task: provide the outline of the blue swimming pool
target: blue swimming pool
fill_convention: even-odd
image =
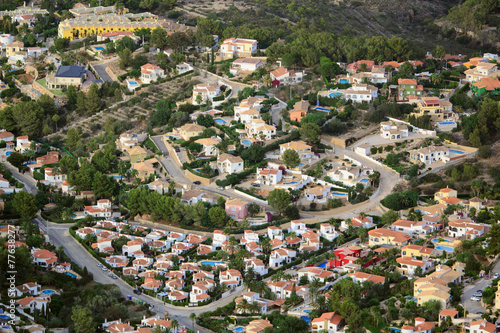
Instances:
[[[244,332],[244,327],[240,327],[242,326],[238,327],[237,326],[234,330],[233,328],[233,332],[235,332],[239,333]]]
[[[5,155],[8,156],[10,156],[12,153],[12,151],[7,151]]]
[[[327,261],[326,261],[316,266],[324,269],[327,267],[327,266],[329,262]],[[303,311],[306,312],[307,312],[307,310]],[[310,310],[309,311],[310,313]]]
[[[360,183],[365,184],[369,183],[371,181],[368,179],[362,179],[360,182]]]
[[[347,196],[347,193],[337,192],[333,192],[330,194],[334,195],[341,196]]]
[[[12,318],[6,315],[0,315],[0,319],[8,320]]]
[[[225,120],[221,118],[217,118],[213,120],[216,122],[217,122],[217,123],[222,125],[227,124],[227,120],[226,122]]]
[[[449,152],[452,153],[461,155],[465,153],[463,151],[455,150],[450,149]]]
[[[448,121],[450,122],[438,122],[439,125],[456,125],[456,123],[452,121]]]
[[[305,321],[309,324],[311,323],[311,318],[307,316],[302,316],[299,318]]]
[[[454,252],[454,249],[452,247],[442,246],[436,246],[437,251],[438,250],[450,252]]]
[[[330,111],[330,109],[329,108],[317,107],[314,109],[321,111]]]
[[[311,311],[311,309],[307,309],[302,312],[306,313],[310,313]]]
[[[434,238],[433,240],[432,238],[432,242],[436,243],[440,242],[438,238]],[[451,243],[453,242],[451,240],[443,239],[442,242]]]
[[[94,48],[99,51],[103,51],[106,49],[104,47],[100,46],[95,46]]]
[[[249,140],[242,140],[242,144],[245,145],[250,145],[253,143]]]
[[[128,84],[131,85],[138,85],[138,83],[134,81],[128,81]]]
[[[299,163],[298,167],[300,167],[304,165],[304,163]]]
[[[201,168],[197,168],[193,170],[197,171],[195,172],[201,172]]]
[[[347,79],[341,79],[340,78],[339,83],[344,84],[350,83],[349,82],[349,80]]]
[[[332,93],[331,93],[327,96],[330,98],[334,98],[342,95],[342,93],[338,92],[334,92]]]
[[[56,292],[55,290],[47,289],[48,290],[44,290],[43,289],[42,294],[46,295],[50,295],[56,293]]]
[[[126,177],[123,176],[115,175],[111,176],[115,179],[120,180],[120,179],[124,179]]]
[[[263,218],[247,218],[248,221],[262,221],[265,219]]]
[[[69,276],[73,278],[78,278],[77,275],[74,274],[70,272],[65,272],[64,274]]]
[[[200,265],[208,265],[212,267],[216,265],[214,264],[224,264],[224,262],[220,261],[202,261],[201,260]]]
[[[283,183],[283,185],[295,185],[299,183],[296,181],[293,181],[289,182]]]

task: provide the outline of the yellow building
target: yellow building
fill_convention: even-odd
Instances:
[[[161,26],[166,21],[162,20],[158,20],[157,16],[149,13],[131,14],[120,15],[113,13],[114,14],[92,15],[85,15],[81,17],[73,19],[67,19],[59,24],[58,33],[58,38],[66,38],[70,40],[77,38],[82,38],[87,36],[104,34],[105,33],[116,31],[128,31],[132,32],[136,29],[146,28],[151,30]]]
[[[383,228],[379,228],[377,229],[373,229],[368,232],[369,238],[369,246],[371,247],[377,245],[384,245],[384,244],[400,246],[406,245],[411,238],[405,233]]]
[[[401,248],[401,256],[404,257],[421,257],[425,259],[429,259],[432,256],[436,256],[442,253],[432,248],[429,248],[422,246],[411,244],[405,246]]]
[[[147,152],[145,149],[139,146],[136,146],[128,151],[128,153],[130,157],[130,162],[133,163],[137,163],[142,161],[146,158],[148,153]]]
[[[184,140],[188,140],[193,137],[198,136],[205,130],[205,127],[197,124],[193,124],[189,123],[180,127],[179,134]]]
[[[19,41],[17,41],[10,44],[6,45],[6,56],[8,57],[12,56],[18,52],[22,51],[24,48],[24,43]]]
[[[456,116],[452,109],[452,104],[448,101],[440,100],[434,97],[425,97],[416,101],[417,109],[411,114],[417,117],[426,116],[430,116],[432,121],[455,120]]]

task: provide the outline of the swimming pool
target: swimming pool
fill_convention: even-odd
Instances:
[[[128,84],[131,85],[137,85],[139,84],[135,81],[128,81]]]
[[[440,242],[439,239],[438,238],[434,238],[433,240],[432,238],[432,242],[436,243]],[[445,239],[444,238],[441,242],[452,243],[453,241]]]
[[[242,144],[245,145],[250,145],[253,143],[249,140],[242,140]]]
[[[222,125],[227,124],[227,120],[226,122],[225,120],[221,118],[217,118],[213,120],[216,122],[217,122],[217,123]]]
[[[111,176],[115,179],[121,180],[119,179],[124,179],[124,176],[115,175]]]
[[[220,262],[214,261],[202,261],[201,260],[200,265],[208,265],[212,267],[216,265],[214,264],[225,264],[225,262],[219,261]]]
[[[302,312],[306,313],[310,313],[311,311],[311,309],[307,309]]]
[[[454,252],[454,249],[452,247],[442,246],[436,246],[435,248],[438,250],[450,252]]]
[[[299,183],[296,181],[290,181],[292,182],[283,183],[283,185],[295,185]]]
[[[365,184],[369,183],[371,181],[368,179],[362,179],[360,182],[360,183]]]
[[[299,163],[298,167],[300,167],[304,165],[304,163]]]
[[[43,289],[42,294],[46,295],[50,295],[56,293],[56,292],[55,290],[47,289],[48,290],[44,290]]]
[[[192,169],[195,170],[197,172],[201,172],[201,168],[194,168],[196,169]]]
[[[321,111],[330,111],[330,109],[321,107],[317,107],[314,109]]]
[[[262,221],[265,219],[263,218],[247,218],[248,221]]]
[[[233,328],[233,332],[238,332],[236,333],[244,332],[244,327],[240,326],[238,328],[237,326],[234,330]]]
[[[349,80],[347,79],[341,79],[340,78],[339,83],[344,84],[350,83],[349,82]]]
[[[438,122],[439,125],[456,125],[456,123],[452,121],[448,122]]]
[[[327,96],[330,98],[334,98],[342,95],[342,93],[338,92],[334,92],[332,93],[331,93]]]
[[[325,269],[329,262],[327,261],[325,262],[324,262],[316,266],[319,267]],[[306,312],[307,312],[307,310],[303,311]],[[309,311],[310,313],[310,310]]]
[[[106,49],[104,47],[100,46],[95,46],[94,48],[99,51],[103,51]]]
[[[0,315],[0,319],[10,320],[12,318],[10,316],[4,315]]]
[[[299,318],[305,321],[309,324],[311,323],[311,318],[307,316],[302,316]]]
[[[10,156],[12,153],[12,151],[8,151],[4,154],[7,156]]]
[[[465,153],[463,151],[455,150],[450,149],[449,152],[452,153],[462,155]]]
[[[341,196],[347,196],[347,193],[337,192],[333,192],[330,194],[334,195]]]
[[[64,274],[69,276],[73,278],[78,278],[78,276],[70,272],[65,272]]]

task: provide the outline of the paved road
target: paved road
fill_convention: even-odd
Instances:
[[[479,290],[485,291],[483,290],[491,283],[491,279],[482,278],[477,280],[475,284],[472,284],[465,287],[463,293],[461,300],[461,304],[465,304],[466,311],[467,311],[471,314],[476,314],[477,312],[481,312],[486,313],[486,311],[479,301],[472,301],[471,298],[476,291]],[[493,277],[494,273],[500,273],[500,261],[495,264],[490,273],[490,277]]]
[[[102,80],[106,82],[113,82],[113,80],[106,71],[106,69],[108,65],[108,63],[103,63],[101,64],[96,64],[95,63],[94,68],[99,75]]]
[[[7,162],[2,164],[12,172],[12,176],[18,181],[24,184],[25,184],[24,190],[29,193],[36,194],[37,192],[37,188],[36,186],[37,182],[29,173],[25,174],[18,172],[17,168],[13,167],[10,163]]]

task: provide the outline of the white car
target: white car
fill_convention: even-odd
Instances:
[[[109,270],[105,267],[102,267],[103,272],[104,271],[108,271]]]
[[[500,277],[500,273],[496,273],[493,275],[493,279],[496,279]]]
[[[479,301],[482,299],[480,297],[476,296],[472,296],[471,299],[473,301]]]

